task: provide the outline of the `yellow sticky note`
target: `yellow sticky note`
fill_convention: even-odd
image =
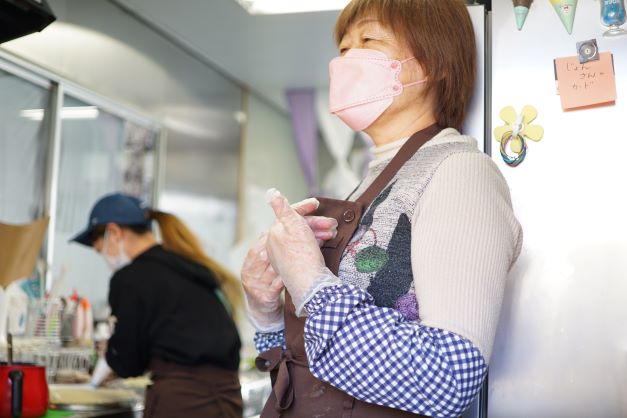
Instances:
[[[563,110],[568,110],[600,105],[613,104],[617,99],[613,57],[610,52],[599,53],[599,60],[587,62],[581,65],[577,56],[558,58],[554,60],[555,76]]]

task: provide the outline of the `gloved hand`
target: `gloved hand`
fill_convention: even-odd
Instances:
[[[241,272],[241,277],[247,304],[247,310],[249,319],[255,328],[261,332],[275,332],[284,328],[283,311],[283,302],[281,298],[281,293],[284,286],[282,281],[269,262],[265,248],[267,235],[263,235],[259,241],[248,253]],[[319,202],[315,199],[307,199],[292,206],[299,215],[303,216],[317,239],[319,245],[326,240],[334,238],[337,233],[337,221],[332,218],[313,216],[305,216],[318,208]],[[274,194],[274,189],[270,189],[269,195]]]
[[[313,232],[319,246],[320,246],[326,241],[336,237],[338,224],[337,219],[319,216],[306,216],[310,213],[314,212],[319,206],[319,201],[314,198],[310,198],[297,203],[291,206],[298,214],[302,215]],[[269,201],[276,191],[276,189],[271,189],[268,191],[269,197]]]
[[[264,332],[272,332],[279,331],[284,328],[283,309],[283,304],[281,293],[284,287],[282,280],[270,265],[266,250],[267,234],[264,234],[254,247],[250,249],[244,261],[241,273],[241,278],[245,296],[248,316],[250,321],[257,331]]]
[[[274,270],[280,275],[285,286],[290,293],[295,306],[297,315],[302,315],[305,303],[323,287],[337,284],[341,282],[326,266],[315,235],[306,220],[294,209],[289,204],[286,198],[275,190],[270,198],[270,203],[276,215],[276,222],[268,233],[267,244],[268,255]]]

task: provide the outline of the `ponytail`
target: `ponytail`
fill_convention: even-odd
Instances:
[[[154,220],[158,223],[161,235],[162,245],[167,250],[194,261],[205,266],[212,271],[215,275],[222,291],[232,308],[232,314],[235,315],[236,308],[243,307],[243,302],[241,290],[241,285],[238,279],[224,267],[207,255],[203,250],[200,241],[178,217],[168,213],[151,210],[148,212],[149,218]]]

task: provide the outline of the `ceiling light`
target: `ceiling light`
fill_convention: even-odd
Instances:
[[[251,14],[277,14],[298,13],[335,10],[340,10],[346,6],[350,0],[235,0]]]
[[[96,106],[81,106],[79,107],[63,107],[60,114],[62,119],[96,119],[100,113]],[[20,116],[35,121],[42,121],[45,113],[44,109],[29,109],[20,111]]]

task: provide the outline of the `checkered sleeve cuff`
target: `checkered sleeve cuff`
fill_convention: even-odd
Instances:
[[[423,326],[414,321],[408,321],[395,309],[375,306],[373,298],[366,292],[349,284],[323,288],[305,305],[309,315],[305,324],[305,346],[310,365],[310,369],[314,376],[363,401],[434,417],[458,417],[467,408],[477,395],[487,371],[487,366],[480,351],[472,343],[461,336],[445,330]]]
[[[342,306],[348,306],[352,304],[357,304],[363,300],[370,302],[374,302],[372,298],[367,292],[356,293],[354,288],[352,286],[342,285],[324,287],[315,294],[305,305],[305,309],[309,315],[315,314],[325,308],[328,304],[333,303],[339,299],[343,299]]]
[[[254,342],[257,352],[260,353],[267,351],[271,349],[279,346],[285,349],[285,333],[283,329],[281,331],[265,333],[260,332],[256,332],[254,338]]]

